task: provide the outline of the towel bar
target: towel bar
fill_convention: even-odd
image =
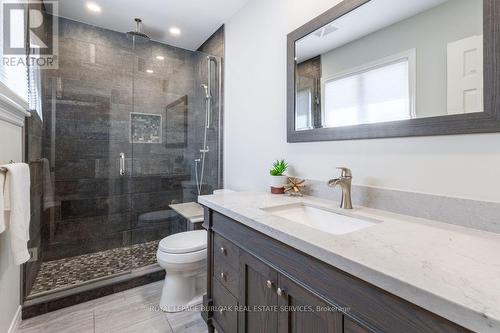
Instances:
[[[39,160],[32,161],[31,160],[28,164],[41,163],[42,161],[42,159],[37,159]],[[0,172],[7,172],[7,169],[4,167],[0,167]],[[11,164],[15,163],[12,159],[11,161],[10,159],[9,164]]]
[[[7,169],[4,167],[0,167],[0,172],[7,172]],[[13,160],[11,160],[10,159],[9,164],[15,163]]]

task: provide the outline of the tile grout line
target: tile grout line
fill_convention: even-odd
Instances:
[[[173,333],[175,333],[171,324],[170,323],[170,322],[166,314],[166,313],[161,314],[163,315],[165,320],[166,320],[167,324],[170,328],[170,331]]]

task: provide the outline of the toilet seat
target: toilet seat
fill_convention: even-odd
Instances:
[[[177,268],[177,265],[190,265],[188,264],[204,261],[207,259],[207,251],[208,250],[204,249],[199,251],[189,253],[179,254],[165,253],[167,252],[159,251],[157,253],[157,260],[161,262],[162,264],[167,265],[175,265]]]
[[[161,240],[159,244],[158,251],[163,252],[169,254],[188,254],[202,251],[207,249],[207,232],[204,230],[197,230],[193,231],[183,232],[168,236]]]

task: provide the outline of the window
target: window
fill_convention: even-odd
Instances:
[[[328,127],[335,127],[374,123],[410,119],[414,117],[415,86],[413,81],[415,77],[414,72],[414,51],[383,59],[329,79],[324,82],[324,99],[323,126]]]
[[[9,102],[10,105],[14,104],[17,108],[28,109],[28,76],[27,69],[25,65],[26,59],[18,55],[3,55],[3,33],[4,25],[0,23],[0,57],[3,61],[0,61],[0,99]],[[12,22],[18,23],[17,30],[23,32],[25,23],[24,16],[19,15],[19,19]],[[13,63],[17,63],[17,65],[7,64],[6,58],[11,58],[18,59],[23,58],[24,61],[13,61]]]

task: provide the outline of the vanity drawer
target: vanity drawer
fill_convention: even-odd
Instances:
[[[239,248],[235,245],[221,236],[214,232],[214,261],[218,262],[222,266],[230,266],[237,271],[239,267]]]
[[[217,280],[234,295],[238,295],[239,281],[239,274],[237,270],[228,265],[224,265],[224,262],[218,262],[214,259],[214,271],[215,279]]]
[[[229,241],[215,233],[214,236],[214,268],[213,273],[216,279],[234,295],[238,295],[239,279],[239,248]]]
[[[213,304],[215,308],[213,316],[216,323],[224,333],[230,333],[237,332],[237,313],[236,309],[237,303],[236,299],[223,287],[219,281],[214,280],[213,287]]]

